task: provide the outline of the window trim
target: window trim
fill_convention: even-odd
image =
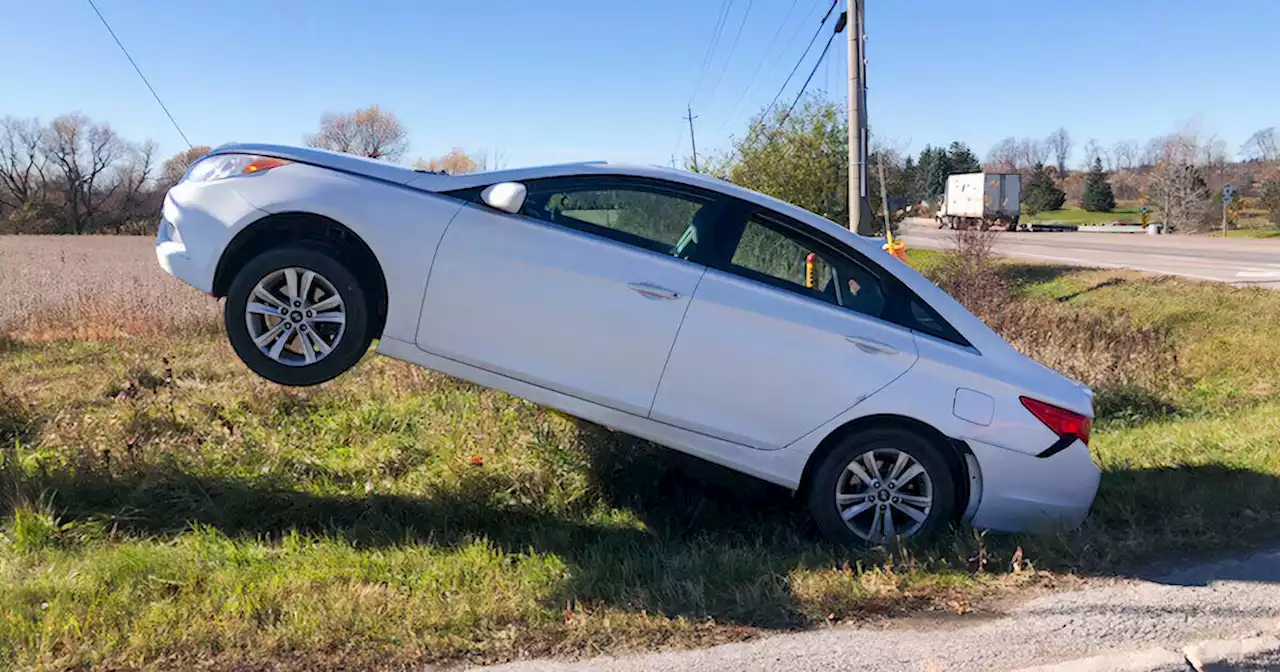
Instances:
[[[886,315],[893,300],[892,288],[884,281],[886,273],[883,269],[860,260],[861,255],[851,254],[842,246],[830,244],[802,229],[790,219],[772,210],[758,206],[753,206],[745,214],[734,231],[733,245],[709,265],[718,270],[746,279],[762,283],[852,314],[892,322]],[[731,262],[751,220],[759,220],[760,225],[793,240],[800,246],[809,248],[811,252],[860,267],[875,279],[885,300],[879,314],[867,313],[829,300],[824,292],[798,284]],[[837,284],[837,296],[841,295]]]
[[[707,266],[706,257],[718,248],[718,240],[725,227],[733,227],[734,208],[730,198],[718,192],[676,182],[647,177],[607,174],[580,174],[542,177],[519,181],[531,192],[543,185],[564,185],[566,191],[577,188],[583,191],[600,191],[612,188],[642,193],[664,194],[692,202],[703,202],[703,208],[712,208],[710,219],[713,223],[709,232],[700,232],[702,238],[693,254],[686,258],[671,253],[680,240],[670,245],[621,230],[570,217],[571,222],[550,220],[521,212],[513,214],[503,213],[562,230],[594,236],[665,257]],[[495,211],[480,199],[480,194],[488,185],[438,193],[468,201],[491,211]]]
[[[708,266],[743,279],[760,283],[856,315],[875,319],[959,346],[972,349],[972,344],[930,305],[885,267],[832,236],[765,206],[739,201],[738,217],[732,229],[725,231],[726,238],[714,257],[707,262]],[[796,289],[795,283],[774,278],[763,273],[732,264],[732,258],[751,217],[757,217],[792,236],[821,255],[824,249],[833,257],[839,257],[862,268],[876,278],[885,296],[885,304],[879,316],[866,313],[831,302],[824,297],[816,298]],[[911,313],[911,302],[916,302],[941,325],[943,333],[939,334],[925,328]],[[785,284],[783,286],[745,274],[744,270]]]

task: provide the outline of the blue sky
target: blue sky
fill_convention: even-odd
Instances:
[[[412,133],[408,158],[440,155],[456,144],[470,151],[501,149],[510,166],[597,159],[663,164],[690,151],[684,116],[724,0],[496,0],[480,1],[288,0],[97,0],[102,11],[194,143],[215,145],[233,140],[299,144],[325,110],[348,110],[376,103],[396,112]],[[959,138],[982,155],[1003,136],[1042,136],[1063,124],[1077,141],[1144,140],[1193,121],[1224,138],[1233,151],[1255,129],[1279,124],[1280,2],[1270,0],[1087,0],[1010,3],[961,0],[867,0],[869,111],[873,132],[913,150]],[[76,110],[110,123],[129,139],[153,138],[166,156],[184,145],[84,0],[0,0],[0,115],[43,117]],[[831,0],[732,0],[723,34],[692,101],[700,153],[721,149],[775,95]],[[847,79],[842,35],[809,84],[843,101]],[[823,36],[782,98],[789,103],[825,40]]]

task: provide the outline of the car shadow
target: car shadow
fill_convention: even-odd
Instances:
[[[1218,570],[1178,574],[1154,561],[1186,562],[1276,539],[1275,519],[1280,510],[1280,478],[1223,465],[1107,470],[1093,515],[1081,530],[1047,535],[979,535],[968,529],[925,543],[861,552],[832,549],[817,536],[800,500],[784,489],[586,422],[578,425],[591,452],[589,491],[632,522],[621,524],[613,517],[552,510],[539,501],[513,501],[494,496],[510,482],[484,469],[473,470],[456,488],[421,496],[401,494],[318,494],[270,477],[196,474],[158,465],[118,476],[84,470],[44,472],[32,485],[49,498],[63,522],[107,520],[113,529],[130,535],[165,538],[205,525],[235,539],[278,539],[293,532],[344,540],[362,548],[420,545],[457,548],[480,540],[514,554],[531,552],[557,555],[570,569],[548,603],[602,605],[628,611],[770,629],[797,627],[810,622],[789,583],[796,571],[905,562],[909,556],[926,563],[945,560],[952,571],[1006,572],[1013,558],[1025,558],[1039,568],[1094,576],[1137,577],[1187,585],[1222,579],[1280,581],[1280,555],[1267,570],[1248,564],[1224,565]]]
[[[1012,285],[1016,287],[1050,282],[1071,272],[1080,270],[1080,267],[1062,265],[1024,263],[1002,264],[1000,268],[1001,275]]]

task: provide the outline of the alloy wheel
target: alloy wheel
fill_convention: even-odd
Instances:
[[[834,495],[836,506],[847,527],[860,538],[875,543],[911,536],[923,526],[933,506],[934,489],[932,480],[923,465],[915,458],[906,452],[891,448],[870,450],[853,458],[837,481]]]
[[[254,344],[261,352],[274,361],[287,366],[307,366],[322,360],[332,352],[344,336],[346,323],[346,306],[333,284],[321,274],[305,268],[288,267],[273,271],[261,279],[255,286],[245,308],[245,319],[249,334]]]

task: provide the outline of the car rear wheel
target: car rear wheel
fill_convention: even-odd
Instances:
[[[294,386],[315,385],[329,380],[351,368],[365,353],[371,340],[366,299],[357,277],[332,250],[315,247],[289,246],[267,251],[251,260],[237,273],[230,286],[224,308],[224,318],[230,342],[239,357],[257,374],[276,383]]]
[[[826,455],[815,473],[808,495],[810,510],[822,532],[831,540],[845,545],[860,547],[892,543],[896,540],[928,536],[946,525],[954,516],[956,504],[955,485],[946,461],[932,443],[913,433],[899,428],[877,428],[857,432],[843,439],[839,446]]]

